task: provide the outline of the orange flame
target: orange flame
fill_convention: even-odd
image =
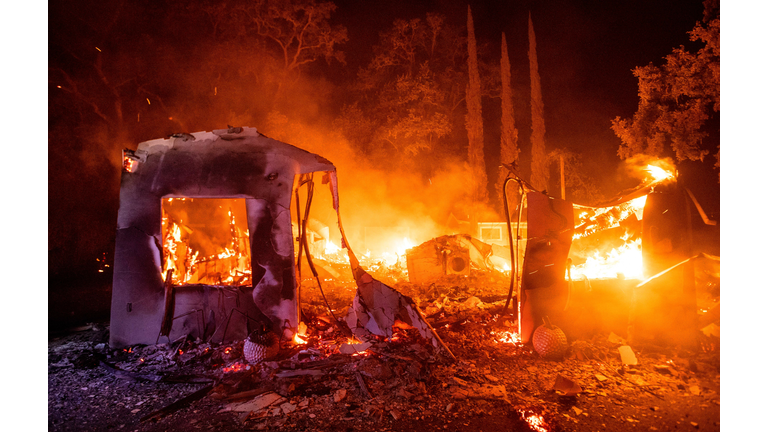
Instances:
[[[138,166],[138,161],[129,157],[125,156],[123,162],[123,169],[127,172],[131,173],[135,172],[135,171]]]
[[[670,179],[675,177],[673,173],[655,165],[650,164],[644,169],[652,178],[654,182],[660,182],[665,180]]]
[[[635,214],[638,219],[642,219],[642,211],[645,205],[647,197],[645,195],[612,207],[605,207],[594,209],[590,217],[590,211],[583,211],[578,215],[576,223],[577,229],[573,236],[573,241],[607,229],[618,227],[622,221]]]
[[[572,279],[579,279],[586,278],[590,279],[613,278],[621,276],[628,279],[636,279],[640,280],[644,279],[643,274],[641,239],[636,239],[616,248],[612,249],[606,253],[595,251],[592,255],[588,257],[586,263],[573,267],[571,274]]]
[[[571,277],[575,279],[584,278],[594,279],[623,277],[633,279],[644,279],[643,273],[641,239],[630,240],[628,235],[622,238],[625,244],[607,251],[596,250],[587,258],[585,263],[573,267],[571,271]],[[647,199],[647,194],[613,207],[598,208],[593,211],[582,211],[577,217],[577,228],[572,240],[576,240],[602,231],[620,226],[621,222],[634,214],[638,220],[642,220],[642,213]],[[651,185],[675,178],[674,168],[660,160],[646,165],[643,169],[648,175],[645,181]],[[670,167],[664,169],[661,165]]]
[[[416,244],[407,237],[404,237],[398,246],[397,250],[397,254],[401,256],[406,254],[407,250],[416,246]]]
[[[390,267],[395,265],[399,262],[401,258],[405,256],[408,249],[412,248],[417,245],[411,241],[408,237],[404,237],[403,239],[396,242],[395,250],[394,253],[388,252],[382,253],[381,258],[385,265]]]
[[[193,251],[190,246],[189,238],[182,233],[181,220],[175,221],[165,213],[163,218],[164,242],[163,247],[165,262],[162,274],[164,279],[168,270],[173,269],[172,283],[179,285],[187,283],[224,284],[236,283],[241,284],[248,284],[251,273],[251,263],[248,244],[248,230],[243,231],[237,226],[234,214],[230,209],[228,213],[229,225],[229,244],[210,256],[200,257],[200,251]],[[183,229],[188,233],[195,233],[191,228],[184,225]],[[170,204],[175,198],[169,198],[165,201]],[[185,201],[183,197],[177,200]]]
[[[341,248],[334,243],[329,238],[326,242],[324,254],[329,255],[335,254],[341,251]]]
[[[609,250],[595,250],[586,258],[586,262],[572,267],[570,275],[572,279],[589,279],[616,278],[643,279],[642,251],[640,238],[632,240],[626,233],[622,238],[624,244]],[[576,231],[573,236],[574,241],[605,230],[618,227],[625,220],[634,214],[638,220],[642,220],[642,213],[647,199],[645,195],[613,207],[599,208],[593,211],[583,211],[577,217],[578,222]]]

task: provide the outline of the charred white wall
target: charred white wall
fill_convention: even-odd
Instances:
[[[116,243],[111,314],[110,345],[116,347],[140,343],[154,344],[159,333],[164,305],[164,291],[161,270],[162,250],[161,199],[169,197],[206,198],[245,198],[248,215],[254,284],[252,296],[244,302],[242,292],[223,297],[221,293],[208,290],[176,288],[176,316],[198,309],[203,310],[207,326],[211,325],[209,312],[214,311],[216,325],[220,327],[231,309],[236,307],[252,316],[262,313],[268,317],[276,332],[286,327],[291,332],[298,324],[297,287],[291,227],[290,204],[297,175],[320,171],[335,171],[333,164],[320,156],[258,134],[254,128],[232,128],[177,136],[140,143],[135,153],[140,160],[136,169],[122,172]],[[175,321],[171,339],[177,334],[202,332],[197,312]],[[245,318],[235,312],[227,330],[227,339],[245,337]]]

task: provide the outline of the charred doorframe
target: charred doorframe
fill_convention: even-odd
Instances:
[[[253,128],[232,128],[184,135],[141,143],[135,153],[126,157],[133,161],[122,174],[116,245],[111,318],[110,345],[117,347],[139,343],[152,344],[157,340],[164,309],[164,285],[161,274],[162,254],[162,199],[172,197],[203,198],[242,198],[246,200],[253,274],[253,291],[232,290],[228,292],[204,287],[178,290],[174,316],[178,317],[196,308],[225,312],[234,308],[254,316],[260,312],[268,317],[275,333],[286,327],[289,332],[294,331],[298,323],[297,286],[290,213],[292,194],[299,175],[321,171],[335,171],[333,164],[319,156],[261,135]],[[177,320],[169,337],[199,333],[196,314],[189,314],[186,320]],[[229,324],[227,339],[246,337],[245,318],[236,318],[242,322]],[[224,317],[220,313],[214,318],[219,326]]]

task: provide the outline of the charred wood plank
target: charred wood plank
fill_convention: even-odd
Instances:
[[[191,384],[196,384],[209,383],[215,381],[214,377],[203,375],[178,375],[174,376],[164,376],[161,381],[168,383]]]
[[[166,273],[166,277],[164,289],[165,291],[165,301],[164,312],[161,324],[160,336],[169,336],[173,323],[173,317],[175,309],[175,292],[172,281],[173,269],[169,269]]]
[[[251,398],[258,396],[272,390],[269,388],[257,388],[259,389],[254,389],[240,392],[232,394],[224,398],[225,401],[230,402],[242,399]]]
[[[292,363],[290,368],[297,369],[323,369],[343,365],[349,363],[349,359],[345,358],[340,359],[327,359],[319,360],[297,363]]]
[[[297,369],[299,370],[294,370],[278,372],[275,376],[279,378],[288,378],[292,377],[309,375],[316,376],[322,375],[325,373],[320,370],[316,369]]]
[[[134,381],[141,380],[145,381],[158,382],[163,380],[163,376],[155,374],[138,373],[124,370],[118,368],[112,365],[100,360],[99,362],[102,367],[108,372],[114,375],[119,378],[126,379]]]
[[[201,399],[213,389],[214,383],[212,382],[191,394],[180,399],[172,403],[141,418],[140,422],[144,422],[152,419],[159,418],[177,411],[185,407],[195,401]]]
[[[366,384],[362,375],[359,371],[355,371],[355,376],[360,387],[364,395],[369,399],[373,399],[373,397],[368,389]]]

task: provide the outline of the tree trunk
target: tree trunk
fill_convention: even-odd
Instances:
[[[467,89],[467,107],[466,126],[468,133],[468,161],[472,174],[476,181],[473,196],[473,201],[486,203],[488,199],[487,182],[487,177],[484,158],[483,139],[483,130],[480,80],[477,57],[476,45],[473,22],[470,8],[468,5],[468,60],[469,82]]]

